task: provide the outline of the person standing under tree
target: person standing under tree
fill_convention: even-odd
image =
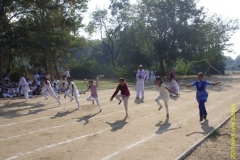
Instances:
[[[139,69],[136,74],[136,81],[137,79],[136,86],[137,93],[136,95],[136,99],[139,99],[141,93],[141,95],[143,100],[144,96],[144,85],[145,73],[143,69],[142,70],[142,65],[139,65]]]
[[[67,79],[67,77],[71,77],[70,76],[69,70],[65,67],[63,75],[63,79],[65,84],[68,84]]]
[[[215,85],[222,83],[220,82],[216,82],[214,83],[204,80],[204,74],[201,72],[199,72],[198,75],[198,80],[197,80],[190,84],[187,84],[181,83],[181,86],[186,86],[184,87],[191,88],[192,86],[196,86],[197,91],[196,94],[196,98],[199,104],[199,108],[200,122],[204,119],[206,119],[207,115],[207,112],[205,106],[205,102],[207,102],[208,94],[208,92],[206,90],[207,85],[217,86]]]
[[[146,84],[149,84],[149,70],[147,68],[145,71],[145,80]]]
[[[23,74],[20,74],[19,77],[20,78],[19,81],[19,88],[21,85],[21,94],[25,94],[24,95],[26,102],[29,101],[28,94],[28,93],[30,90],[28,84],[26,80],[23,76]]]

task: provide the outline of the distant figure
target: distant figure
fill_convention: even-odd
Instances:
[[[149,70],[147,68],[145,71],[145,83],[148,84],[149,84]]]
[[[63,75],[63,79],[66,85],[68,84],[67,79],[67,77],[71,77],[70,76],[69,70],[65,67]]]
[[[169,75],[169,79],[170,85],[169,89],[170,89],[175,92],[178,93],[179,91],[179,87],[176,79],[175,78],[174,69],[173,67]],[[170,91],[170,96],[173,96],[174,94],[173,95]]]
[[[136,74],[136,81],[137,79],[136,88],[137,90],[136,99],[139,99],[141,93],[142,98],[144,98],[144,85],[145,73],[142,67],[142,65],[139,65],[139,68]]]
[[[19,93],[23,94],[24,94],[24,95],[26,102],[29,101],[28,96],[28,92],[30,91],[29,86],[26,80],[23,76],[23,74],[20,74],[19,77],[20,78],[19,81],[19,88],[21,85],[22,89],[21,87],[21,92]]]
[[[154,71],[150,71],[150,83],[153,84],[155,79],[155,75]]]

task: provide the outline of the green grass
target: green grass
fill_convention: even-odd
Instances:
[[[99,82],[98,90],[111,89],[115,89],[119,83],[118,80],[119,79],[100,79]],[[80,80],[76,80],[74,81],[79,91],[80,90],[86,90],[87,88],[87,87],[83,80],[82,81]],[[133,85],[134,83],[135,82],[127,81],[128,86],[129,85]],[[94,79],[94,84],[96,84],[96,82]]]

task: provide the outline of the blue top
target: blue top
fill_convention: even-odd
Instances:
[[[191,84],[192,86],[196,86],[197,91],[196,96],[196,98],[198,101],[203,100],[206,102],[208,97],[208,92],[207,94],[206,89],[207,85],[211,85],[212,83],[208,81],[202,80],[204,81],[196,81]]]
[[[206,84],[203,86],[204,91],[206,89],[207,85],[211,85],[212,83],[208,81],[202,80],[204,81],[195,81],[192,83],[190,84],[193,86],[199,87],[200,88],[201,87],[203,82]],[[198,86],[195,85],[198,84]]]

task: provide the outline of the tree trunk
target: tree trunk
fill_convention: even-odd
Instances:
[[[163,60],[161,59],[159,60],[160,68],[161,70],[160,75],[165,76],[166,74]]]
[[[54,68],[56,75],[58,78],[59,80],[60,78],[57,66],[58,65],[54,64]]]

